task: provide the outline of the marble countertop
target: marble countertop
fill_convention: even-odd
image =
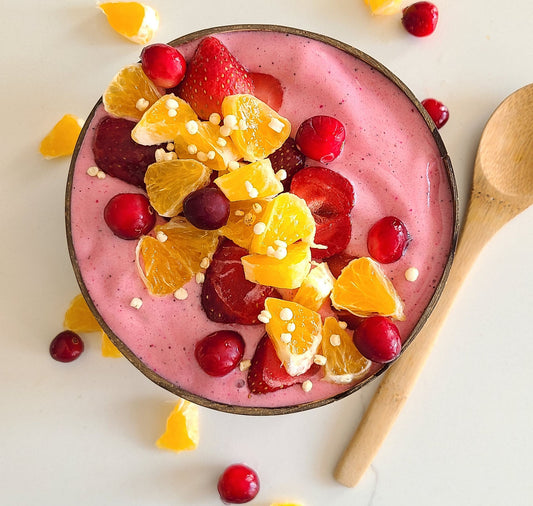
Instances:
[[[98,339],[85,338],[86,352],[74,364],[58,364],[48,356],[49,341],[62,329],[63,315],[71,299],[79,292],[68,256],[64,227],[64,198],[69,159],[44,160],[37,151],[40,140],[65,112],[85,117],[118,68],[137,59],[141,48],[114,34],[92,0],[21,0],[4,4],[1,60],[3,98],[0,136],[2,147],[1,254],[0,479],[0,503],[7,505],[221,505],[216,489],[217,476],[232,462],[245,462],[257,470],[263,488],[252,504],[263,506],[285,501],[305,505],[433,506],[531,504],[533,493],[531,482],[532,352],[531,314],[533,271],[529,254],[533,248],[532,208],[503,228],[486,247],[466,280],[417,385],[371,468],[354,490],[343,487],[333,479],[333,469],[376,388],[377,382],[332,405],[298,414],[260,418],[232,415],[200,408],[201,441],[196,451],[176,454],[154,447],[175,398],[149,381],[125,360],[101,358]],[[372,18],[362,0],[181,1],[155,0],[149,3],[160,11],[161,24],[153,42],[165,42],[198,29],[236,23],[282,24],[321,33],[362,49],[396,73],[421,100],[432,95],[450,108],[450,121],[440,131],[455,168],[462,217],[467,203],[476,148],[483,127],[493,110],[508,94],[533,81],[532,0],[472,0],[468,2],[436,1],[441,14],[436,33],[423,40],[408,35],[401,27],[398,16]]]

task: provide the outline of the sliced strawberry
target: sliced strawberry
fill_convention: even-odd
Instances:
[[[276,111],[280,110],[283,100],[283,89],[279,80],[270,74],[258,73],[249,73],[250,76],[253,82],[255,90],[254,95],[269,106]]]
[[[104,172],[139,187],[144,188],[144,177],[147,167],[155,161],[155,151],[162,145],[150,146],[143,146],[134,142],[131,137],[131,132],[136,123],[120,118],[106,117],[97,125],[92,147],[96,165]]]
[[[277,355],[273,344],[268,335],[266,333],[259,342],[252,360],[247,379],[250,391],[254,394],[263,394],[271,392],[297,384],[300,384],[317,374],[320,368],[317,364],[313,364],[308,371],[298,376],[290,376]]]
[[[209,36],[203,39],[199,44],[191,60],[188,64],[185,77],[178,89],[179,96],[187,101],[201,119],[207,120],[212,113],[221,113],[221,104],[225,96],[236,94],[253,94],[254,90],[253,82],[246,70],[221,42],[217,38]]]
[[[356,257],[345,252],[341,252],[328,258],[327,261],[328,266],[332,274],[336,278],[338,278],[341,272],[348,263],[358,257]]]
[[[276,289],[253,283],[245,279],[243,267],[241,261],[241,257],[248,254],[247,250],[236,245],[228,240],[224,240],[217,250],[210,265],[205,274],[205,280],[202,287],[201,301],[203,309],[210,320],[223,323],[254,324],[259,323],[257,317],[264,308],[264,302],[267,297],[280,297]]]
[[[288,191],[294,174],[304,167],[305,157],[298,149],[294,140],[289,137],[282,146],[268,157],[270,160],[274,171],[277,172],[282,169],[286,171],[288,177],[282,181],[285,191]]]
[[[352,229],[350,216],[346,214],[323,216],[312,212],[316,225],[315,243],[318,245],[328,246],[326,249],[320,248],[312,248],[312,259],[316,261],[322,260],[341,252],[348,246],[351,236]]]

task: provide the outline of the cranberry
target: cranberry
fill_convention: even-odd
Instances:
[[[388,216],[381,219],[372,226],[368,234],[367,241],[367,245],[370,256],[380,263],[391,263],[400,260],[410,241],[410,236],[404,223],[399,219],[393,216]]]
[[[134,193],[122,193],[116,195],[109,200],[104,210],[104,219],[106,223],[115,235],[123,239],[136,239],[147,233],[154,227],[156,220],[156,213],[150,205],[148,198],[142,194]]]
[[[448,121],[449,117],[449,111],[447,107],[441,102],[433,98],[429,98],[422,101],[422,104],[434,122],[437,128],[441,128]]]
[[[53,359],[62,362],[70,362],[78,358],[84,349],[84,344],[81,338],[74,332],[67,330],[60,333],[54,338],[50,344],[49,351]]]
[[[244,341],[241,335],[234,331],[226,330],[222,330],[209,334],[197,343],[195,349],[195,356],[200,366],[208,375],[218,377],[226,375],[234,369],[243,358],[245,345]]]
[[[299,127],[295,137],[296,144],[303,154],[312,159],[323,163],[327,163],[332,161],[339,156],[344,146],[345,138],[345,129],[343,124],[335,118],[328,116],[314,116],[304,121]]]
[[[401,349],[401,344],[400,335],[396,325],[386,318],[382,316],[373,316],[365,319],[356,327],[353,337],[354,343],[361,354],[373,362],[384,363],[390,362],[399,356]]]
[[[438,19],[438,8],[433,3],[425,1],[419,1],[403,9],[402,23],[405,29],[410,33],[418,37],[422,37],[427,36],[434,32]]]
[[[184,77],[186,69],[186,63],[184,58],[180,52],[175,48],[166,44],[159,43],[146,46],[141,53],[141,63],[143,71],[152,82],[157,86],[164,88],[172,88],[178,85]]]
[[[183,203],[183,213],[190,223],[199,229],[208,230],[214,230],[219,228],[226,224],[229,217],[230,209],[230,202],[220,189],[215,186],[208,186],[194,191],[187,196]]]
[[[226,468],[226,469],[220,477],[218,483],[218,491],[223,502],[234,504],[242,504],[250,501],[256,497],[259,491],[259,479],[255,471],[243,464],[234,464]]]

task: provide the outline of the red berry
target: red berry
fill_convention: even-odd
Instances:
[[[402,23],[406,30],[413,35],[420,37],[428,36],[435,31],[438,19],[438,8],[433,3],[425,1],[419,1],[403,9]]]
[[[283,89],[279,80],[270,74],[258,73],[250,73],[249,75],[253,82],[255,90],[253,95],[264,102],[277,112],[281,107],[283,99]]]
[[[244,354],[245,344],[241,335],[234,331],[226,330],[222,330],[209,334],[197,343],[195,349],[195,356],[202,370],[211,376],[217,377],[226,375],[234,369],[242,359]]]
[[[294,140],[289,137],[282,146],[269,156],[270,162],[275,173],[282,169],[286,171],[287,177],[282,181],[285,191],[289,190],[291,181],[295,173],[302,169],[305,163],[305,155],[298,149]]]
[[[243,464],[233,464],[225,469],[218,481],[218,491],[222,502],[234,504],[241,504],[249,502],[257,496],[260,487],[258,475],[253,469]]]
[[[441,102],[433,98],[429,98],[422,101],[422,104],[434,122],[437,128],[441,128],[448,121],[449,117],[449,111],[447,107]]]
[[[67,330],[58,334],[52,341],[49,348],[49,352],[53,359],[62,362],[70,362],[78,358],[84,349],[84,344],[81,338],[74,332]]]
[[[148,198],[144,194],[128,193],[120,193],[111,198],[104,209],[104,219],[106,223],[115,235],[123,239],[137,239],[143,235],[148,233],[154,226],[156,221],[156,213],[150,205]]]
[[[343,124],[335,118],[328,116],[314,116],[304,121],[300,126],[296,134],[295,139],[297,145],[304,155],[312,159],[323,163],[327,163],[332,161],[339,156],[344,146],[345,138],[345,129]]]
[[[186,69],[186,63],[184,58],[180,52],[175,48],[166,44],[159,43],[146,46],[141,53],[141,63],[143,71],[147,76],[156,86],[164,88],[171,88],[176,86],[183,80]]]
[[[399,219],[393,216],[388,216],[381,219],[372,226],[367,237],[367,245],[370,256],[379,262],[385,264],[394,262],[400,259],[404,253],[410,241],[410,236],[404,223]]]
[[[401,349],[401,341],[398,329],[394,323],[382,316],[373,316],[363,320],[354,331],[353,339],[355,345],[361,354],[373,362],[384,363],[390,362],[399,356]]]
[[[208,186],[194,191],[187,196],[183,203],[183,214],[191,224],[200,229],[207,230],[214,230],[219,228],[227,223],[230,211],[230,202],[220,189],[215,186]]]

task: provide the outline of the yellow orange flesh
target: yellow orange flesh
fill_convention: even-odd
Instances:
[[[402,8],[402,4],[403,0],[364,0],[366,5],[371,9],[372,14],[379,15],[391,15],[400,12]]]
[[[74,332],[94,332],[101,331],[101,327],[88,306],[82,294],[79,294],[73,298],[65,314],[64,321],[64,327]]]
[[[332,290],[335,279],[331,273],[327,264],[324,262],[312,269],[303,281],[296,294],[293,301],[317,312],[327,299]]]
[[[52,129],[42,140],[40,144],[39,151],[47,159],[63,156],[70,156],[73,152],[82,127],[82,123],[81,119],[71,114],[66,114],[58,121]]]
[[[103,357],[110,358],[118,358],[122,357],[122,354],[105,333],[102,330],[101,335],[102,340],[101,343],[101,352]]]
[[[166,421],[166,430],[156,442],[157,447],[178,452],[186,450],[192,450],[197,447],[199,440],[199,416],[198,407],[186,400],[180,399],[173,409]]]
[[[138,44],[147,44],[152,38],[159,25],[159,14],[155,9],[147,5],[137,2],[104,2],[97,5],[105,14],[110,25],[115,31],[129,40]]]
[[[230,213],[227,223],[219,229],[219,232],[239,246],[249,250],[254,233],[253,226],[257,221],[261,221],[265,211],[268,201],[261,199],[252,199],[244,201],[239,201],[230,203]]]

